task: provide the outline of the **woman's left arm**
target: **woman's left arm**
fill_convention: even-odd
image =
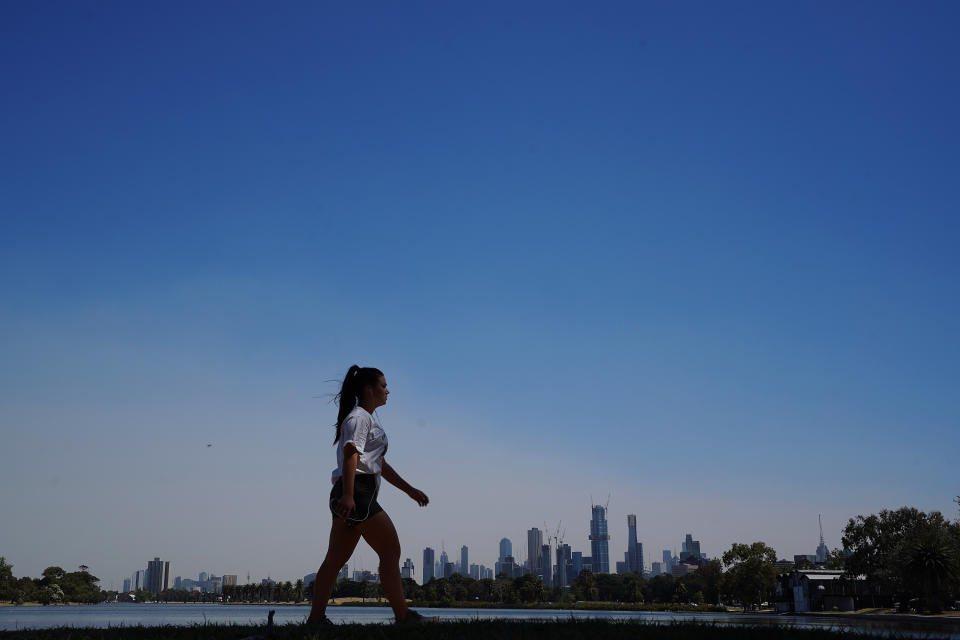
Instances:
[[[429,499],[425,493],[413,487],[408,483],[384,460],[382,463],[381,477],[404,492],[422,507],[429,503]]]

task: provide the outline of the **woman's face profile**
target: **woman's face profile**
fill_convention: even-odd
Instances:
[[[389,393],[389,390],[384,376],[379,376],[376,383],[366,387],[365,392],[370,394],[370,398],[375,408],[386,404]]]

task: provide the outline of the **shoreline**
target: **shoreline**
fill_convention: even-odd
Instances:
[[[684,608],[648,605],[633,606],[624,603],[608,602],[585,602],[564,604],[550,603],[540,603],[525,605],[502,603],[455,602],[442,605],[428,602],[416,603],[407,599],[408,606],[414,607],[448,609],[486,609],[520,611],[526,610],[591,611],[627,611],[694,614],[700,613],[709,614],[724,613],[735,615],[767,617],[774,619],[782,615],[827,619],[853,618],[883,622],[935,621],[939,623],[956,625],[960,629],[960,611],[946,612],[938,614],[901,613],[890,610],[876,609],[843,612],[837,611],[812,611],[779,614],[771,610],[751,611],[745,612],[738,608]],[[309,601],[295,602],[149,602],[127,603],[122,602],[80,603],[60,603],[45,605],[38,602],[27,602],[19,604],[0,602],[0,608],[24,607],[33,608],[95,607],[103,604],[164,605],[253,606],[272,608],[272,607],[311,606]],[[355,601],[327,603],[330,607],[390,608],[387,601],[364,602],[359,599]]]

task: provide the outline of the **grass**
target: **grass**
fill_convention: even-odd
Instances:
[[[628,622],[591,620],[549,621],[542,622],[485,620],[481,621],[436,622],[413,627],[374,624],[364,625],[355,624],[309,629],[299,625],[284,625],[276,627],[273,640],[445,640],[452,638],[459,640],[579,640],[586,638],[602,640],[771,640],[864,640],[877,637],[854,632],[767,626],[723,626],[698,623],[676,623],[657,625]],[[0,631],[0,640],[238,640],[247,636],[264,633],[264,628],[244,625],[194,625],[182,627],[124,627],[105,629],[85,629],[70,627],[40,630]],[[933,640],[939,636],[929,635],[926,640]]]

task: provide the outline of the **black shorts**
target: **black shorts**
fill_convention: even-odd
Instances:
[[[347,525],[355,525],[365,521],[383,510],[377,501],[379,487],[378,479],[375,474],[364,474],[356,473],[354,481],[354,497],[355,507],[347,517]],[[335,511],[343,492],[342,478],[338,478],[331,490],[329,502],[330,510],[335,519],[339,517]]]

